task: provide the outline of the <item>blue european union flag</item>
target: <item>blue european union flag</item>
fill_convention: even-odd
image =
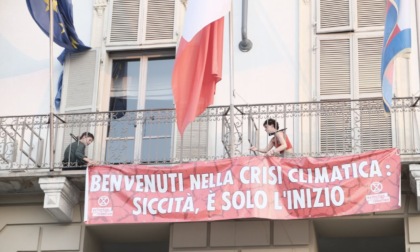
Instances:
[[[73,22],[73,9],[71,0],[53,0],[53,17],[54,26],[53,28],[54,34],[53,38],[55,43],[65,49],[58,58],[61,64],[63,64],[66,56],[68,53],[77,52],[81,52],[91,49],[87,46],[78,38]],[[26,0],[29,11],[34,20],[45,34],[49,37],[50,19],[50,0]],[[56,99],[56,107],[60,107],[61,92],[62,78],[60,77]]]

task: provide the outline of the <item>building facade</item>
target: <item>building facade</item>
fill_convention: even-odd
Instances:
[[[187,128],[182,138],[177,131],[171,86],[171,77],[178,42],[182,33],[183,20],[188,0],[111,0],[73,1],[75,26],[82,40],[93,48],[87,52],[69,55],[63,65],[54,64],[54,84],[63,68],[63,85],[60,108],[54,113],[53,135],[50,130],[48,95],[48,40],[31,19],[24,3],[8,0],[0,4],[0,41],[3,53],[11,61],[2,60],[4,71],[0,70],[1,102],[0,127],[0,251],[8,251],[166,251],[180,252],[195,251],[320,251],[420,251],[420,143],[419,124],[420,110],[415,98],[419,95],[419,25],[420,5],[411,0],[412,51],[396,59],[396,89],[391,114],[384,113],[382,104],[380,70],[386,1],[278,0],[250,1],[233,0],[232,19],[225,17],[225,30],[223,78],[217,85],[214,106],[210,107]],[[206,222],[88,225],[84,223],[85,170],[63,170],[62,160],[65,147],[85,131],[95,134],[95,141],[87,149],[87,155],[101,164],[150,164],[164,166],[188,162],[254,155],[249,149],[251,145],[265,146],[269,140],[261,125],[267,118],[274,118],[287,130],[294,147],[293,158],[338,156],[394,147],[399,149],[401,158],[401,208],[393,211],[341,217],[294,220],[247,219]],[[248,37],[253,47],[243,50],[237,45]],[[13,14],[19,17],[16,24],[9,24]],[[58,55],[61,49],[55,45],[53,53]],[[21,84],[31,82],[35,86],[28,87]],[[230,91],[233,85],[234,95]]]

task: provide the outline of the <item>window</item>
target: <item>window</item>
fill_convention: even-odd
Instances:
[[[317,34],[325,33],[344,32],[374,31],[383,30],[385,7],[387,1],[381,0],[373,0],[369,1],[363,0],[317,0],[316,3],[317,10],[316,25]]]
[[[111,112],[110,121],[107,132],[106,161],[110,163],[157,162],[166,162],[171,159],[172,147],[172,137],[174,129],[173,118],[173,110],[161,110],[174,108],[171,84],[171,79],[174,62],[174,57],[164,57],[140,56],[139,58],[133,59],[114,59],[112,65],[112,77],[109,104],[109,111]]]
[[[317,85],[318,97],[321,102],[320,127],[320,149],[322,153],[344,153],[359,152],[376,149],[392,147],[391,123],[391,119],[383,114],[380,73],[381,55],[383,35],[383,27],[379,26],[384,22],[385,5],[384,1],[343,1],[339,4],[333,4],[333,0],[318,0],[317,33],[315,34],[317,46]]]
[[[107,46],[135,46],[150,45],[154,47],[162,47],[162,44],[170,44],[175,45],[176,41],[177,17],[177,10],[180,8],[179,1],[171,0],[111,0],[110,4],[111,8],[109,20],[109,28],[107,39]]]

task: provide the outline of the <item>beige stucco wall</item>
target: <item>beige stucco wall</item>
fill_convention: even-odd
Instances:
[[[229,220],[231,221],[188,223],[174,223],[171,230],[170,252],[175,252],[212,251],[216,252],[239,251],[255,252],[260,251],[309,251],[313,252],[318,251],[317,244],[317,234],[315,230],[315,220],[281,220],[277,221],[261,220]],[[366,227],[360,227],[367,230],[363,235],[370,232],[369,230],[373,228],[371,220],[377,220],[385,222],[390,219],[404,222],[405,247],[407,252],[420,252],[420,214],[416,208],[416,197],[411,194],[404,194],[402,197],[402,208],[393,211],[383,212],[353,216],[349,216],[333,218],[315,219],[319,223],[326,222],[327,227],[333,223],[339,223],[343,220],[349,221],[358,220],[358,223],[365,223]],[[353,237],[360,235],[351,230],[337,230],[337,235],[344,237],[348,236]],[[385,230],[372,231],[374,237],[382,233],[386,234],[392,233]],[[330,226],[332,230],[338,226]]]
[[[400,219],[404,224],[405,246],[407,252],[420,252],[420,214],[416,208],[416,198],[412,193],[403,195],[401,208],[393,211],[353,216],[319,219],[297,220],[264,220],[256,219],[209,222],[175,223],[171,225],[169,246],[168,251],[177,252],[212,251],[216,252],[235,251],[258,252],[263,250],[269,252],[274,251],[317,252],[317,232],[315,228],[316,223],[322,222],[337,223],[330,220],[334,220],[339,222],[356,220],[367,225],[373,220]],[[106,238],[90,232],[83,223],[82,218],[83,203],[78,205],[74,208],[73,222],[69,223],[59,223],[43,209],[42,201],[28,204],[23,203],[6,205],[0,203],[0,251],[5,252],[28,251],[79,251],[100,252],[103,244],[107,242]],[[124,238],[130,236],[121,231],[113,234]],[[132,238],[129,242],[133,243],[140,239],[131,234]],[[151,230],[150,224],[144,224],[147,230]],[[350,231],[346,228],[343,233]],[[143,239],[139,242],[148,242]]]
[[[315,55],[313,49],[313,26],[312,13],[313,3],[310,1],[302,0],[299,6],[299,70],[298,68],[299,76],[299,101],[310,101],[314,100],[315,96],[313,82],[312,77],[313,60],[315,59]]]
[[[58,222],[43,209],[43,203],[37,203],[33,204],[22,204],[6,206],[0,206],[0,251],[5,252],[28,251],[80,251],[82,242],[82,223],[81,206],[77,205],[74,210],[73,222],[64,224]]]
[[[313,224],[311,220],[272,221],[266,220],[233,220],[231,221],[188,223],[177,223],[173,225],[171,239],[171,251],[197,251],[208,250],[217,252],[222,251],[238,251],[238,249],[251,252],[264,251],[316,251],[316,243],[314,240]]]

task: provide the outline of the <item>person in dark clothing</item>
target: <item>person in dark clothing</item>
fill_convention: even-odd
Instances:
[[[86,165],[94,165],[95,163],[94,161],[88,158],[85,154],[85,148],[94,141],[94,135],[89,132],[84,132],[79,138],[76,142],[70,144],[66,149],[64,153],[64,158],[62,162],[65,169],[86,169]]]

